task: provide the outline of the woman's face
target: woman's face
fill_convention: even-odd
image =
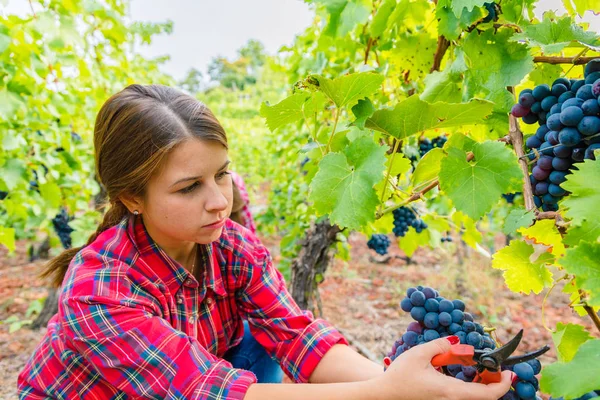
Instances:
[[[191,139],[175,147],[167,158],[160,172],[149,181],[143,201],[142,214],[144,223],[151,237],[165,250],[185,248],[194,243],[207,244],[218,239],[225,221],[229,217],[232,206],[232,181],[228,169],[229,162],[226,148],[217,142]]]

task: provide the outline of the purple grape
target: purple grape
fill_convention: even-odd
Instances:
[[[543,169],[538,166],[537,166],[533,168],[532,173],[536,180],[541,181],[545,180],[549,177],[550,171],[548,170]]]
[[[417,334],[421,334],[423,330],[422,326],[417,322],[414,322],[414,321],[408,324],[407,331],[411,331],[417,333]]]
[[[401,309],[406,312],[410,312],[413,307],[413,305],[408,297],[406,297],[401,300],[400,305]]]
[[[569,159],[556,157],[552,160],[552,168],[555,170],[565,170],[569,169],[570,166],[571,168],[571,163]]]
[[[546,194],[548,191],[548,186],[549,184],[547,182],[543,181],[544,182],[539,182],[535,185],[534,192],[535,195],[540,196]]]
[[[415,292],[411,294],[410,299],[411,303],[415,306],[420,306],[418,307],[424,306],[426,299],[426,297],[424,293],[420,291],[415,291]]]
[[[520,118],[524,117],[529,114],[530,110],[530,109],[523,106],[523,105],[516,103],[518,104],[513,105],[512,109],[511,110],[511,114],[515,117]]]
[[[439,310],[439,303],[436,299],[432,298],[428,299],[427,299],[425,303],[425,309],[429,312],[438,312]]]
[[[549,156],[541,156],[538,160],[537,162],[537,166],[545,170],[551,170],[552,168],[553,157]]]
[[[583,112],[581,108],[576,106],[569,106],[571,107],[564,108],[561,112],[560,117],[560,121],[563,125],[568,126],[577,126],[578,124],[584,116]]]
[[[579,132],[576,128],[572,128],[566,127],[568,128],[563,128],[560,132],[558,137],[560,144],[567,146],[574,146],[578,144],[581,140],[581,136]]]

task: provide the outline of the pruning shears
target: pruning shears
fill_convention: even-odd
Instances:
[[[518,346],[523,336],[522,328],[517,335],[504,345],[494,350],[477,350],[473,346],[461,344],[452,345],[451,350],[445,353],[435,356],[432,360],[433,367],[440,367],[455,364],[459,364],[467,366],[475,366],[477,373],[472,382],[487,384],[501,382],[501,366],[513,365],[536,358],[548,351],[550,347],[546,345],[537,350],[518,356],[511,356]]]

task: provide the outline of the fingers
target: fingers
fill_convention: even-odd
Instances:
[[[426,357],[429,362],[434,356],[450,351],[451,345],[449,341],[444,338],[440,338],[424,344],[417,347],[420,348],[421,352],[420,354],[424,357]]]
[[[484,385],[480,383],[467,383],[461,382],[461,390],[464,390],[464,394],[459,398],[467,400],[495,400],[500,398],[509,391],[512,381],[512,372],[507,370],[502,372],[502,378],[501,382]]]

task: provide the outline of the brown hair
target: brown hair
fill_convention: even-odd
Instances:
[[[103,231],[117,224],[130,213],[120,199],[124,196],[143,196],[146,185],[150,179],[161,167],[168,154],[179,144],[191,138],[217,142],[227,148],[227,140],[225,131],[217,119],[205,105],[195,98],[170,87],[159,85],[145,85],[133,84],[112,96],[103,104],[96,118],[94,133],[95,162],[98,180],[106,190],[108,207],[103,219],[96,231],[89,238],[86,245],[92,243]],[[67,250],[48,262],[41,274],[41,278],[51,278],[52,284],[57,287],[61,285],[71,260],[84,246]]]

